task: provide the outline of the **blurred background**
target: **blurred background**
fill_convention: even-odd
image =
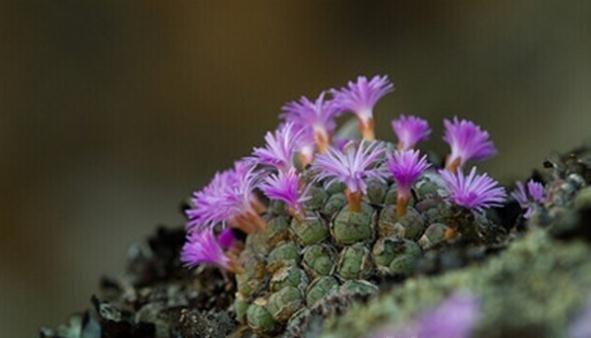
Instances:
[[[137,1],[58,1],[1,1],[0,10],[0,329],[5,337],[35,337],[39,326],[62,323],[71,312],[87,307],[100,275],[121,274],[128,245],[152,231],[157,223],[182,224],[179,203],[214,174],[261,143],[265,131],[275,128],[280,105],[301,95],[315,96],[323,89],[339,86],[359,75],[387,74],[397,84],[397,91],[380,102],[375,111],[379,138],[394,140],[388,122],[399,113],[412,113],[428,118],[436,130],[426,147],[446,151],[441,141],[441,118],[455,114],[472,119],[490,131],[501,153],[482,167],[505,183],[526,175],[552,150],[565,151],[591,136],[591,1],[431,1],[420,6],[418,2],[314,1]]]

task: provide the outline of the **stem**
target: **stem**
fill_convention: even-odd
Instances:
[[[455,229],[451,227],[447,227],[447,228],[444,233],[444,239],[447,240],[451,240],[456,238],[458,234],[458,231]]]
[[[237,255],[227,253],[227,257],[229,258],[229,264],[228,271],[236,274],[240,274],[244,272],[244,271],[243,267],[239,264]]]
[[[405,216],[407,211],[407,207],[409,202],[409,197],[401,194],[398,194],[397,198],[396,209],[396,216],[400,218]]]
[[[400,141],[397,144],[397,150],[402,151],[406,150],[406,147],[404,143]]]
[[[449,161],[449,157],[446,166],[446,170],[447,170],[453,173],[456,173],[460,166],[461,162],[461,158],[459,156],[451,161]]]
[[[244,233],[249,234],[255,231],[255,228],[248,222],[246,220],[244,215],[240,215],[236,216],[232,219],[229,222],[232,227],[239,229],[244,232]]]
[[[300,165],[301,165],[301,168],[305,168],[310,164],[311,164],[313,160],[313,156],[312,155],[301,152],[296,156],[298,156],[298,160]]]
[[[348,202],[349,210],[353,212],[361,212],[362,209],[361,206],[362,193],[359,191],[355,192],[351,192],[347,190],[346,195]]]
[[[366,120],[359,120],[359,127],[360,133],[361,133],[364,140],[372,141],[376,139],[375,138],[374,123],[373,118],[369,118]]]
[[[325,153],[328,151],[330,144],[330,137],[326,131],[327,130],[321,129],[316,129],[314,135],[315,143],[316,143],[318,150],[321,153]]]
[[[255,212],[258,213],[262,213],[266,211],[266,206],[253,194],[251,198],[251,205]]]
[[[302,222],[304,218],[302,214],[301,208],[296,208],[290,207],[289,206],[288,211],[293,218],[299,223],[301,223]]]
[[[266,221],[253,209],[234,217],[230,222],[232,226],[241,230],[247,234],[252,233],[256,231],[264,231],[266,228]]]
[[[257,231],[263,231],[265,230],[267,225],[265,220],[255,211],[250,211],[247,216],[248,219],[254,226]]]

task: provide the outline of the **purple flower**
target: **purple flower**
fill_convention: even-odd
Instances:
[[[398,139],[398,150],[405,150],[413,148],[419,142],[428,139],[431,132],[427,121],[418,117],[401,115],[398,119],[392,121],[392,128]]]
[[[288,170],[293,167],[293,162],[294,156],[303,138],[303,129],[295,130],[293,123],[289,122],[280,127],[278,130],[273,133],[269,132],[265,135],[265,147],[254,149],[253,154],[255,161],[260,164],[274,167],[278,170]]]
[[[332,148],[329,149],[328,153],[319,155],[313,165],[314,170],[318,173],[317,180],[328,180],[326,185],[330,185],[336,182],[342,182],[346,184],[349,192],[354,193],[358,192],[365,193],[367,188],[366,179],[373,178],[383,181],[386,175],[383,169],[376,167],[376,163],[384,154],[384,149],[379,143],[362,141],[357,147],[351,147],[343,152]]]
[[[231,228],[224,228],[220,233],[217,238],[220,245],[223,249],[227,250],[233,247],[237,240]]]
[[[455,171],[457,168],[461,168],[467,161],[472,160],[480,161],[485,160],[495,155],[497,151],[492,141],[490,141],[488,132],[481,130],[481,128],[472,122],[467,120],[459,120],[456,116],[452,121],[445,119],[444,121],[445,133],[443,139],[451,146],[451,153],[447,159],[446,168],[451,171]]]
[[[530,218],[534,211],[534,207],[536,204],[540,204],[544,202],[545,196],[544,188],[542,184],[529,179],[527,183],[527,187],[521,182],[519,181],[516,183],[517,189],[510,194],[520,205],[520,206],[527,211],[524,215],[525,218]]]
[[[186,212],[189,219],[187,226],[189,230],[211,228],[219,223],[230,223],[249,233],[264,227],[264,222],[258,214],[259,203],[252,192],[258,182],[259,175],[255,172],[254,166],[250,161],[242,160],[235,163],[234,168],[216,174],[211,182],[204,188],[193,195],[192,201],[193,207]]]
[[[397,213],[400,217],[405,215],[407,206],[411,196],[411,187],[419,177],[430,165],[425,154],[422,158],[418,150],[405,150],[403,151],[396,151],[393,156],[389,158],[387,165],[389,170],[397,184]]]
[[[356,82],[350,81],[347,86],[338,90],[333,90],[335,104],[341,111],[350,111],[356,114],[360,123],[360,129],[365,139],[372,140],[375,138],[373,124],[373,109],[378,100],[394,90],[394,86],[389,80],[387,76],[382,76],[376,75],[370,80],[364,76],[359,76]]]
[[[326,151],[330,143],[331,136],[336,126],[335,119],[340,113],[332,101],[325,100],[326,93],[322,92],[314,102],[305,97],[301,97],[299,101],[292,101],[283,106],[282,110],[283,112],[282,117],[285,121],[293,123],[296,127],[304,131],[303,137],[309,141],[314,140],[320,152]]]
[[[302,211],[301,207],[301,203],[308,199],[305,192],[300,189],[300,178],[294,169],[292,169],[287,172],[280,172],[275,175],[268,176],[259,187],[269,199],[284,201],[291,211],[299,215]]]
[[[447,186],[449,193],[447,197],[452,203],[463,207],[480,211],[487,208],[500,206],[504,203],[506,196],[505,190],[499,186],[497,182],[491,178],[486,174],[478,175],[474,166],[467,177],[462,171],[453,172],[442,170],[438,171]]]
[[[366,121],[373,118],[373,109],[378,100],[394,90],[394,86],[389,80],[387,76],[382,76],[376,75],[370,80],[364,76],[359,76],[356,82],[349,81],[347,87],[343,87],[338,91],[334,91],[335,103],[340,109],[353,112],[358,116],[360,120]]]
[[[476,325],[480,315],[480,304],[478,300],[471,295],[454,294],[447,299],[433,310],[422,315],[419,321],[417,338],[466,338],[470,337],[473,330]]]
[[[406,150],[404,151],[396,151],[393,156],[389,159],[387,164],[389,169],[397,184],[397,188],[398,192],[402,192],[410,194],[411,187],[419,177],[430,165],[427,161],[427,156],[420,157],[420,152],[417,150]]]
[[[220,208],[216,208],[216,204],[223,201],[228,191],[233,184],[233,170],[228,170],[216,173],[210,183],[201,190],[194,193],[191,201],[193,206],[185,212],[189,220],[186,227],[190,230],[197,228],[212,227],[216,224],[225,220],[226,216]]]
[[[417,320],[408,324],[401,328],[391,328],[383,330],[376,334],[372,335],[372,338],[468,338],[472,336],[473,331],[477,324],[481,314],[479,300],[468,294],[462,294],[456,293],[449,297],[432,310],[421,314]]]
[[[231,270],[231,262],[213,233],[213,231],[209,229],[204,229],[206,230],[191,233],[187,236],[187,240],[182,249],[181,254],[181,261],[184,266],[191,268],[201,264],[211,264],[226,270]]]
[[[569,324],[568,331],[568,338],[586,338],[591,337],[591,299],[587,299],[585,306],[582,309],[575,317],[573,322]]]

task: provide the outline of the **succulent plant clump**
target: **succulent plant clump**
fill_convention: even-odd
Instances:
[[[445,120],[445,140],[452,148],[445,164],[431,162],[415,147],[432,133],[427,121],[414,116],[403,116],[391,122],[398,144],[375,139],[373,109],[379,99],[395,88],[385,75],[368,79],[362,76],[344,88],[321,93],[315,101],[304,97],[285,106],[282,124],[277,131],[267,133],[265,146],[254,149],[252,156],[239,160],[232,169],[217,174],[209,185],[194,195],[192,208],[187,211],[189,236],[182,258],[186,265],[211,264],[234,274],[237,285],[234,309],[237,320],[259,333],[277,333],[303,312],[335,294],[375,293],[379,282],[391,277],[404,278],[415,273],[423,256],[432,249],[447,245],[479,244],[500,242],[504,236],[503,228],[495,224],[484,210],[502,205],[505,199],[505,190],[486,174],[478,174],[475,167],[466,175],[463,171],[465,163],[489,158],[497,152],[488,134],[472,122],[455,118],[451,121]],[[335,118],[347,112],[353,112],[359,121],[360,140],[353,135],[337,140],[335,136]],[[227,230],[245,233],[244,243],[224,248],[214,234]]]

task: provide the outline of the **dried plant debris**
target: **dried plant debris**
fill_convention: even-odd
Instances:
[[[63,325],[54,330],[45,328],[41,329],[41,338],[54,338],[133,337],[141,338],[204,337],[225,337],[237,327],[233,314],[230,310],[235,288],[233,281],[216,269],[203,266],[191,272],[181,266],[179,255],[180,251],[185,239],[185,231],[182,227],[173,229],[161,227],[146,242],[133,245],[129,251],[127,272],[120,279],[103,278],[100,283],[100,294],[91,298],[93,308],[83,313],[72,316],[68,324]]]
[[[231,168],[216,173],[208,185],[195,192],[183,211],[188,218],[184,229],[161,228],[145,242],[133,245],[129,252],[127,272],[117,279],[102,278],[99,295],[92,298],[93,309],[72,317],[70,323],[55,330],[42,329],[42,337],[302,337],[457,337],[561,337],[570,329],[572,316],[591,312],[579,310],[591,295],[591,266],[587,261],[591,231],[591,150],[587,145],[567,154],[550,156],[531,178],[507,189],[486,173],[480,172],[471,163],[490,159],[498,153],[489,133],[473,122],[455,117],[443,121],[443,139],[451,149],[445,157],[423,154],[416,146],[433,134],[427,120],[404,114],[391,123],[398,143],[376,140],[374,108],[378,101],[395,88],[386,76],[360,77],[340,89],[323,92],[315,99],[302,98],[284,105],[281,126],[266,134],[264,147],[255,147],[251,155],[236,161]],[[358,124],[358,132],[349,126],[337,134],[335,118],[352,112]],[[578,335],[586,326],[573,324]]]

